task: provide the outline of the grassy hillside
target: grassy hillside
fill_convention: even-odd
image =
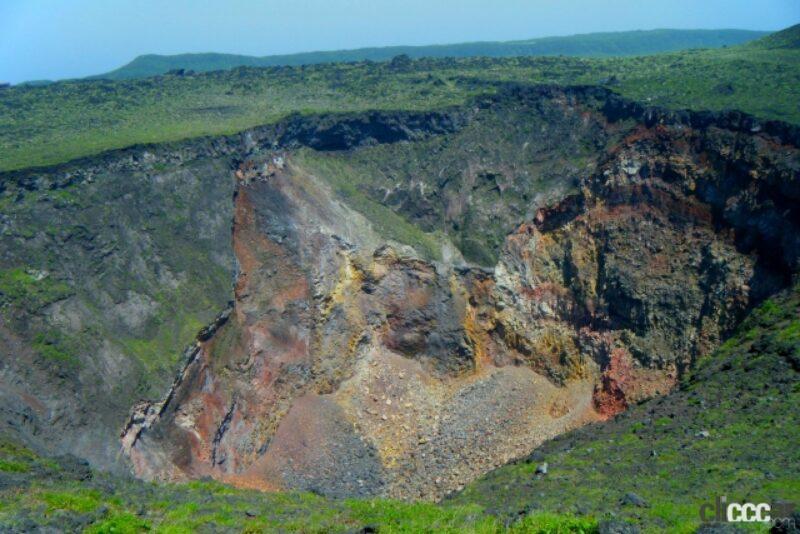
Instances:
[[[0,439],[0,532],[46,531],[102,533],[132,533],[152,531],[166,533],[214,532],[286,532],[321,533],[372,532],[377,527],[381,533],[460,532],[500,533],[588,533],[598,531],[595,519],[542,513],[528,516],[509,525],[474,505],[440,506],[428,503],[406,503],[381,499],[336,501],[307,493],[266,493],[235,489],[214,482],[197,482],[175,485],[157,485],[90,471],[86,465],[71,457],[46,458],[15,442]]]
[[[461,57],[476,56],[499,57],[524,56],[554,56],[558,55],[594,57],[641,55],[694,48],[714,48],[739,44],[764,36],[766,32],[743,30],[685,30],[661,29],[659,30],[597,33],[503,42],[476,42],[441,45],[375,47],[350,50],[324,51],[260,57],[219,53],[164,55],[142,55],[117,70],[94,77],[114,80],[139,78],[163,74],[175,69],[189,69],[199,72],[233,68],[240,66],[260,67],[308,65],[322,63],[363,61],[384,61],[401,54],[414,58],[429,57]]]
[[[538,449],[530,459],[505,466],[472,484],[451,502],[478,504],[502,516],[513,517],[530,511],[571,512],[601,516],[612,513],[657,531],[692,532],[699,524],[699,507],[719,496],[727,496],[730,502],[789,502],[800,506],[800,462],[796,445],[800,440],[800,414],[797,409],[800,398],[800,287],[765,302],[739,326],[734,336],[700,364],[690,379],[674,394],[639,405],[609,423],[587,427],[562,436]],[[534,470],[544,462],[548,463],[548,474],[538,476]]]
[[[387,63],[324,64],[305,67],[242,68],[185,76],[174,75],[127,81],[67,81],[39,87],[13,87],[0,89],[0,171],[51,164],[138,143],[154,143],[207,135],[226,134],[278,120],[292,112],[357,111],[367,109],[429,109],[461,103],[471,96],[493,90],[491,84],[498,81],[568,84],[605,84],[624,95],[653,104],[675,108],[714,109],[736,108],[764,118],[800,123],[800,48],[772,48],[754,44],[713,50],[700,50],[636,57],[595,59],[560,57],[484,58],[395,60]]]
[[[748,47],[768,49],[795,49],[800,48],[800,23],[778,32],[776,32],[756,40],[748,43]]]

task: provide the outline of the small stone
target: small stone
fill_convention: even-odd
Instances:
[[[548,464],[549,463],[545,462],[537,466],[535,473],[544,475],[547,474],[548,470]]]
[[[391,406],[392,404],[392,400],[390,399],[386,399],[385,403],[387,406]]]
[[[388,418],[386,414],[382,414],[381,417],[381,419],[385,421],[389,419]]]
[[[649,505],[643,498],[632,492],[629,492],[624,495],[620,502],[623,505],[631,505],[639,507],[648,507]]]
[[[705,430],[703,430],[697,433],[696,432],[696,437],[703,439],[709,438],[711,436],[710,435],[709,431]]]

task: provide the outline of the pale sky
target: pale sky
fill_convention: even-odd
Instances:
[[[373,46],[438,44],[485,40],[507,40],[606,31],[665,28],[704,29],[736,28],[774,31],[800,22],[800,0],[351,0],[126,0],[0,0],[0,82],[79,77],[109,71],[145,53],[219,52],[264,55]]]

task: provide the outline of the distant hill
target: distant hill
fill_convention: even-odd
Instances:
[[[376,47],[334,51],[323,51],[261,57],[231,54],[211,53],[164,55],[149,54],[140,56],[121,68],[91,78],[118,79],[141,78],[163,74],[176,69],[192,70],[198,72],[229,69],[241,66],[261,67],[278,66],[292,66],[324,63],[367,60],[382,61],[404,53],[412,58],[429,57],[461,57],[476,56],[499,57],[526,56],[557,56],[610,57],[643,55],[694,48],[716,48],[744,43],[765,36],[768,32],[729,29],[723,30],[687,30],[660,29],[656,30],[596,33],[502,42],[476,42],[444,45]]]
[[[783,30],[773,33],[761,38],[748,43],[748,46],[755,48],[774,49],[800,49],[800,23]]]

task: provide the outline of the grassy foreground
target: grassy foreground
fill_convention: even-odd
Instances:
[[[236,489],[214,482],[193,482],[185,484],[159,485],[93,472],[75,458],[44,459],[26,448],[5,440],[0,447],[0,531],[28,532],[49,526],[68,532],[111,533],[130,533],[150,531],[168,533],[217,532],[351,532],[372,528],[384,532],[568,533],[590,533],[598,530],[595,519],[544,513],[531,515],[511,523],[487,514],[477,505],[440,506],[427,503],[405,503],[380,499],[334,501],[309,493],[265,493]]]
[[[190,75],[171,75],[135,80],[116,81],[100,80],[67,81],[41,86],[17,86],[0,89],[0,171],[53,164],[139,143],[167,142],[199,136],[228,134],[279,120],[292,112],[308,113],[358,111],[369,109],[425,110],[460,104],[475,95],[492,91],[494,82],[511,81],[538,84],[605,84],[627,97],[671,108],[710,109],[737,109],[765,118],[800,123],[800,50],[795,44],[800,25],[762,40],[722,49],[693,50],[636,57],[608,58],[543,57],[410,59],[402,56],[386,63],[358,62],[293,67],[243,68]]]

